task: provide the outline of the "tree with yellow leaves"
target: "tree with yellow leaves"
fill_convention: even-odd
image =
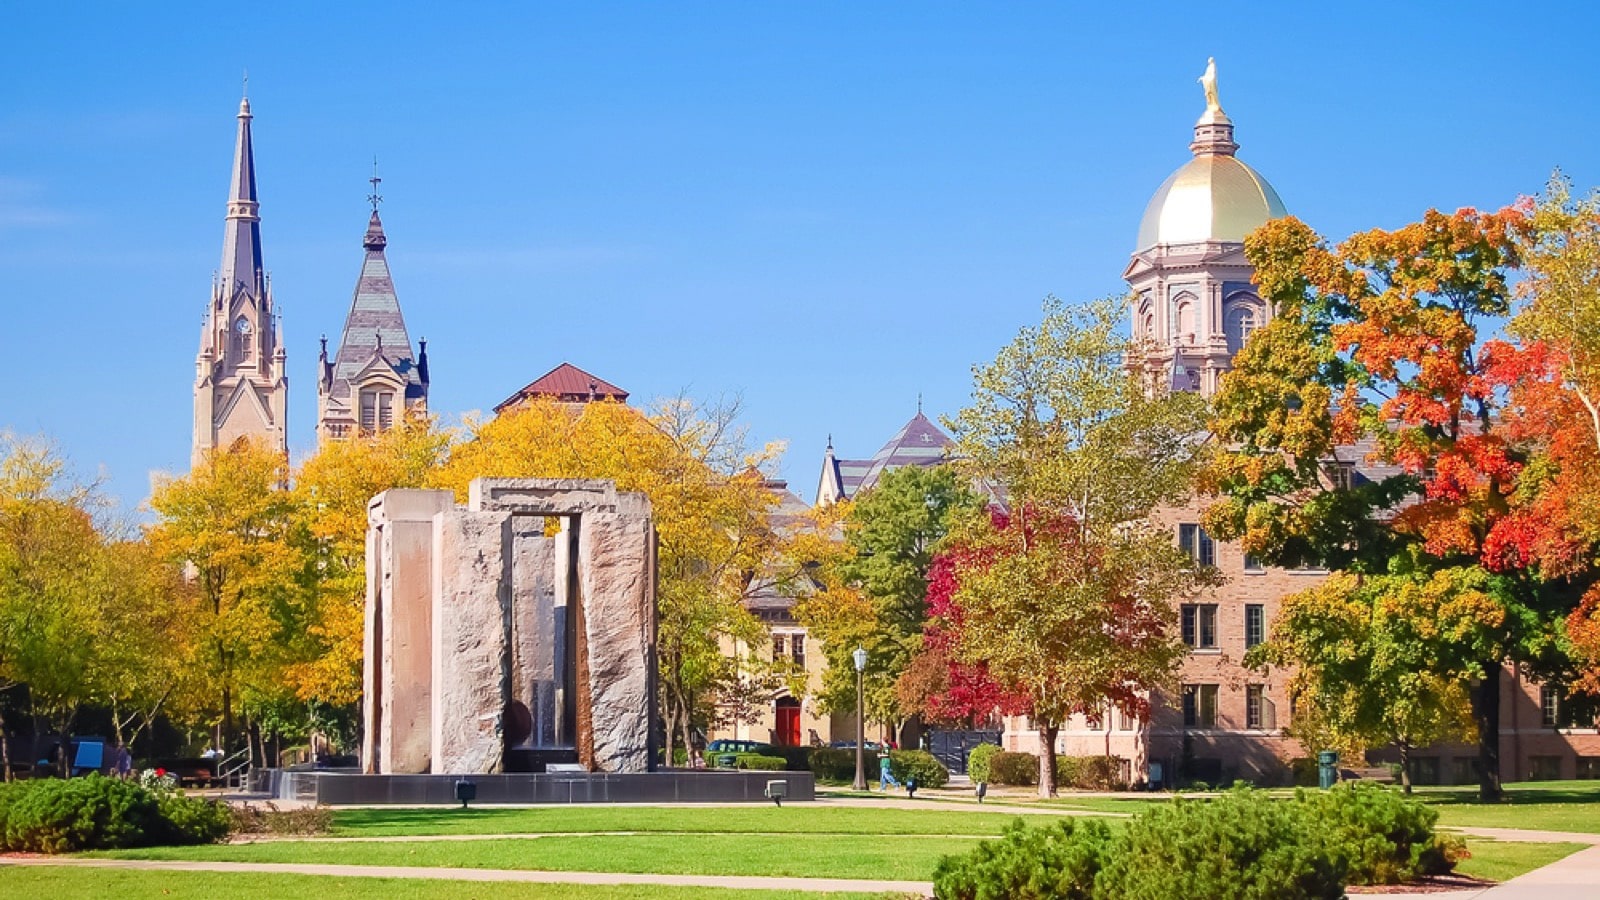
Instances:
[[[287,456],[259,442],[242,439],[231,446],[208,452],[187,476],[158,484],[149,503],[160,519],[148,534],[152,545],[169,564],[183,567],[191,574],[192,592],[187,625],[193,632],[193,664],[213,688],[226,743],[234,742],[236,704],[252,689],[271,694],[281,683],[281,665],[287,641],[298,559],[289,539],[294,516],[293,496],[286,488],[289,473]]]

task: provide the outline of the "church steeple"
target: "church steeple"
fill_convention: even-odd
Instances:
[[[379,178],[374,170],[370,200],[372,209],[362,243],[365,253],[362,268],[337,350],[330,358],[324,345],[318,399],[318,442],[383,431],[403,421],[408,413],[426,413],[428,380],[425,344],[421,354],[414,356],[385,254],[387,240],[377,207],[383,198],[378,193]]]
[[[195,412],[192,458],[197,465],[209,449],[228,446],[242,437],[260,438],[275,449],[286,450],[287,382],[280,321],[273,304],[270,282],[263,267],[258,198],[251,127],[253,118],[247,97],[240,101],[236,139],[225,218],[222,257],[207,308],[196,367]]]
[[[221,282],[225,292],[231,294],[242,285],[251,289],[252,293],[262,294],[263,268],[259,224],[259,207],[254,166],[251,124],[253,118],[247,96],[241,100],[238,116],[238,128],[227,210],[222,258]]]

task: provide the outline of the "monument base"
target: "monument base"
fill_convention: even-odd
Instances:
[[[787,781],[786,802],[815,800],[815,780],[812,772],[707,770],[664,770],[648,773],[523,773],[484,775],[417,774],[413,775],[367,775],[354,770],[267,769],[255,771],[251,781],[276,799],[334,806],[395,805],[456,805],[455,782],[464,779],[476,784],[475,804],[513,804],[770,802],[766,795],[767,781]]]

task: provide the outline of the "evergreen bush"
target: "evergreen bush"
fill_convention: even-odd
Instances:
[[[1461,841],[1436,836],[1437,811],[1392,789],[1375,784],[1355,782],[1338,785],[1327,791],[1297,791],[1295,802],[1303,808],[1312,836],[1325,843],[1329,853],[1343,859],[1348,869],[1348,884],[1394,884],[1416,880],[1422,876],[1449,873],[1466,851]]]
[[[1019,785],[1024,786],[1037,785],[1039,759],[1032,753],[1000,752],[993,756],[990,765],[992,783],[1007,785]]]
[[[945,786],[949,779],[949,770],[929,752],[918,750],[893,750],[889,752],[890,770],[895,779],[903,785],[913,781],[920,788],[940,788]]]
[[[1019,818],[1007,826],[1000,840],[983,842],[968,855],[943,857],[934,874],[935,897],[939,900],[1092,900],[1096,876],[1114,842],[1108,827],[1102,821],[1064,819],[1041,828],[1029,829]]]
[[[1213,900],[1338,900],[1344,896],[1344,861],[1332,855],[1326,842],[1309,833],[1310,824],[1301,803],[1274,801],[1261,792],[1238,788],[1209,801],[1179,800],[1147,809],[1134,818],[1111,853],[1096,882],[1096,897],[1159,900],[1204,897]]]
[[[986,783],[992,780],[992,770],[991,765],[994,757],[1002,752],[1001,747],[996,744],[983,743],[969,751],[966,764],[968,776],[973,783]]]
[[[214,843],[228,834],[231,814],[220,804],[189,798],[176,791],[153,791],[133,782],[93,775],[66,780],[44,779],[7,785],[0,794],[0,848],[9,851],[57,853],[170,844]]]

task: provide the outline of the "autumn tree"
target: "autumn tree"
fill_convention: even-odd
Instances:
[[[152,545],[167,563],[186,571],[192,589],[186,622],[194,630],[195,666],[215,692],[215,708],[228,744],[238,736],[235,716],[240,700],[250,700],[252,691],[273,698],[283,686],[284,649],[291,644],[298,558],[289,540],[295,510],[293,496],[287,489],[288,463],[286,455],[259,442],[242,439],[231,446],[209,451],[187,476],[158,483],[149,504],[159,518],[148,535]]]
[[[1447,569],[1425,574],[1398,567],[1396,573],[1376,576],[1337,573],[1319,585],[1286,597],[1268,641],[1250,650],[1246,664],[1295,666],[1289,689],[1299,711],[1289,730],[1302,740],[1360,750],[1390,744],[1398,747],[1403,787],[1410,793],[1410,751],[1443,740],[1459,740],[1471,735],[1472,724],[1465,686],[1478,660],[1496,652],[1491,575],[1483,569]]]
[[[290,543],[298,555],[297,586],[292,613],[299,623],[290,636],[295,641],[284,676],[297,701],[328,707],[350,707],[361,698],[365,591],[365,563],[368,505],[372,498],[387,489],[428,487],[445,460],[450,438],[425,417],[409,416],[397,428],[322,443],[317,452],[303,463],[295,476]]]
[[[969,477],[1003,487],[1011,514],[994,518],[974,517],[957,539],[969,549],[968,563],[957,574],[956,604],[961,611],[954,654],[964,664],[982,663],[1004,691],[1025,697],[1040,735],[1040,794],[1055,793],[1054,743],[1060,727],[1073,713],[1099,716],[1109,705],[1141,718],[1147,711],[1149,691],[1168,682],[1184,652],[1174,626],[1174,600],[1194,590],[1208,576],[1183,555],[1154,514],[1159,505],[1183,498],[1204,448],[1205,403],[1194,395],[1154,390],[1124,363],[1133,348],[1121,332],[1123,299],[1108,298],[1071,308],[1051,298],[1040,325],[1028,327],[987,366],[976,367],[973,400],[953,421],[958,457]]]
[[[842,585],[804,593],[794,610],[797,618],[821,643],[828,661],[819,698],[824,709],[847,711],[855,708],[855,672],[851,654],[859,645],[868,652],[864,681],[868,718],[895,726],[916,712],[898,700],[898,684],[920,647],[927,614],[928,569],[938,546],[955,522],[980,510],[984,502],[951,466],[940,467],[905,466],[885,472],[878,482],[842,509],[843,546],[829,556],[834,568],[820,579],[836,578]]]
[[[1570,586],[1544,577],[1521,553],[1527,517],[1511,515],[1518,492],[1536,491],[1537,473],[1529,470],[1530,449],[1502,416],[1511,388],[1539,368],[1539,351],[1484,337],[1510,310],[1509,276],[1520,258],[1513,238],[1516,214],[1463,210],[1451,215],[1430,211],[1423,220],[1397,230],[1360,232],[1334,248],[1293,217],[1273,221],[1246,238],[1246,252],[1272,314],[1270,322],[1251,336],[1216,395],[1213,429],[1227,448],[1208,469],[1202,484],[1219,498],[1204,515],[1207,530],[1265,561],[1290,567],[1310,563],[1369,576],[1388,575],[1392,561],[1403,558],[1418,578],[1481,585],[1480,624],[1441,657],[1470,663],[1439,671],[1469,688],[1478,737],[1483,797],[1498,797],[1499,679],[1506,660],[1536,666],[1558,655],[1561,617],[1571,608]],[[1376,464],[1360,478],[1336,477],[1358,461]],[[1315,655],[1294,662],[1315,664]]]
[[[614,479],[619,490],[643,492],[650,498],[659,539],[657,652],[662,707],[671,744],[679,736],[687,746],[692,724],[702,721],[721,694],[739,691],[741,672],[771,664],[757,650],[766,646],[766,627],[743,606],[748,591],[761,582],[755,577],[776,567],[781,540],[767,516],[775,501],[757,470],[776,450],[746,452],[737,422],[737,404],[703,407],[678,397],[648,414],[611,400],[578,405],[537,398],[490,420],[469,424],[470,437],[454,449],[438,480],[464,498],[469,481],[479,477],[578,477]],[[728,654],[725,644],[747,648],[742,659]]]

